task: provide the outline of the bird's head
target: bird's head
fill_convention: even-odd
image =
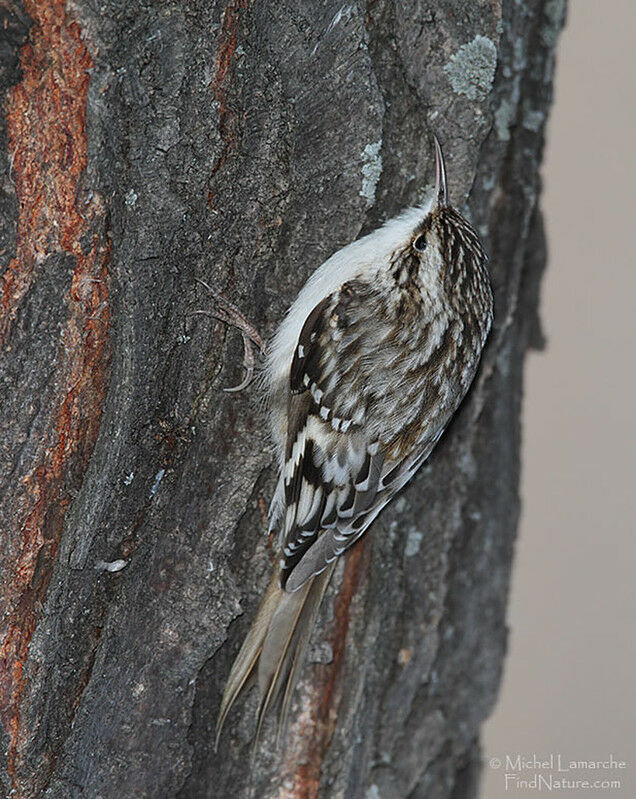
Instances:
[[[444,155],[438,140],[434,137],[435,155],[435,185],[426,202],[421,205],[408,209],[376,231],[350,246],[358,246],[363,260],[382,265],[390,279],[407,288],[413,285],[432,295],[443,293],[458,296],[487,281],[486,256],[477,233],[465,218],[450,204]]]

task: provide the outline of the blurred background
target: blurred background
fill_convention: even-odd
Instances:
[[[550,257],[542,288],[541,315],[548,344],[545,353],[531,353],[526,363],[522,492],[523,512],[517,547],[509,608],[509,649],[499,702],[484,732],[483,799],[536,794],[537,790],[518,788],[505,782],[505,755],[544,758],[561,753],[563,760],[605,760],[611,755],[628,763],[626,770],[607,772],[578,771],[554,776],[576,779],[620,778],[622,789],[562,791],[569,796],[636,795],[636,595],[634,573],[636,562],[636,264],[634,240],[636,201],[636,60],[635,56],[636,10],[635,0],[569,0],[567,24],[558,47],[554,105],[548,127],[543,203]],[[500,769],[488,765],[491,757],[503,760]],[[528,780],[537,772],[530,770],[520,775]]]

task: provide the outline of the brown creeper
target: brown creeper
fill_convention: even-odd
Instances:
[[[381,228],[335,253],[307,281],[277,332],[269,349],[266,373],[270,399],[270,421],[279,456],[279,480],[270,510],[271,528],[279,527],[280,560],[249,632],[231,670],[222,701],[217,728],[217,740],[228,712],[249,677],[256,674],[261,694],[258,729],[267,710],[282,696],[279,725],[284,726],[294,687],[320,603],[338,557],[364,534],[374,519],[428,457],[472,382],[492,320],[492,299],[485,254],[474,228],[448,204],[445,165],[440,145],[435,138],[436,187],[427,204],[407,210]]]

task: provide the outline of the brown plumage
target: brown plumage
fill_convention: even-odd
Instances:
[[[279,329],[269,351],[267,369],[272,433],[278,447],[280,478],[270,511],[272,529],[278,527],[279,562],[252,626],[234,664],[222,700],[217,729],[217,739],[230,708],[248,681],[256,675],[261,696],[257,732],[267,711],[280,699],[279,729],[285,725],[293,690],[320,604],[338,557],[365,533],[374,519],[427,458],[472,383],[492,320],[492,299],[484,252],[476,232],[458,212],[448,205],[444,159],[436,139],[436,188],[427,205],[407,211],[378,230],[335,253],[309,278]]]

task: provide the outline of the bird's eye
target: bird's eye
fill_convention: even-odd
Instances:
[[[421,234],[413,242],[414,249],[420,252],[424,251],[426,249],[427,243],[425,235]]]

